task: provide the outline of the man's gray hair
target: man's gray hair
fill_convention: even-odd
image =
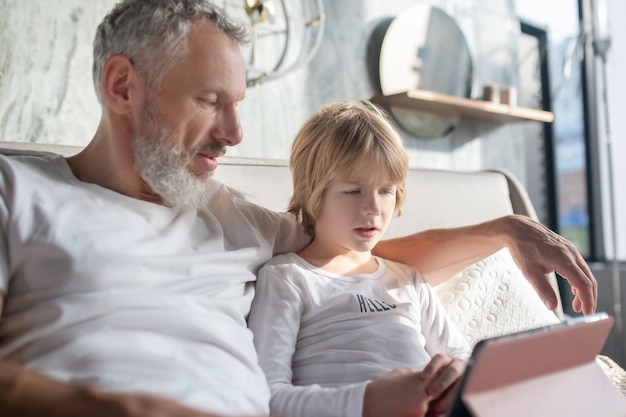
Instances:
[[[98,26],[94,41],[93,79],[98,100],[103,104],[101,78],[104,62],[113,55],[122,54],[131,60],[140,74],[144,76],[149,88],[158,88],[162,77],[187,51],[187,36],[193,21],[212,21],[218,30],[226,34],[241,45],[248,41],[248,30],[243,24],[231,18],[220,8],[207,0],[126,0],[117,4]]]

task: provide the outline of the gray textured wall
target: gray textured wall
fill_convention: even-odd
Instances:
[[[91,139],[99,120],[100,109],[93,92],[91,77],[91,43],[96,26],[115,0],[0,0],[0,136],[3,140],[71,144],[85,144]],[[375,23],[385,17],[394,16],[421,1],[409,0],[325,0],[326,29],[322,45],[317,55],[307,66],[280,79],[249,88],[246,99],[240,108],[246,136],[244,142],[229,154],[262,157],[287,158],[292,137],[302,123],[323,103],[336,99],[370,98],[375,92],[367,74],[366,53],[368,39]],[[498,126],[464,120],[454,131],[443,138],[422,140],[403,133],[413,166],[460,169],[505,168],[525,182],[526,174],[524,128],[517,124]],[[517,41],[518,25],[511,0],[430,0],[431,4],[441,7],[454,17],[466,36],[475,64],[473,97],[477,97],[483,83],[517,84]],[[244,2],[232,0],[226,3],[237,4]],[[290,0],[296,9],[299,1]]]

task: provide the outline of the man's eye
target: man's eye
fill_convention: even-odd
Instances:
[[[213,99],[202,99],[203,102],[208,106],[213,107],[217,107],[218,105],[218,101]]]

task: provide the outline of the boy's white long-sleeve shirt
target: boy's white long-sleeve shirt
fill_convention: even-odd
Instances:
[[[378,258],[379,268],[375,273],[353,277],[338,276],[315,267],[293,253],[276,256],[260,270],[256,286],[256,293],[248,323],[254,334],[254,342],[272,394],[270,409],[273,414],[306,417],[340,416],[345,417],[361,417],[365,387],[368,382],[394,369],[407,367],[421,371],[436,352],[466,359],[470,356],[470,348],[464,336],[449,322],[441,303],[418,271],[405,265]]]

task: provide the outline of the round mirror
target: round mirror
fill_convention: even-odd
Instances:
[[[371,43],[375,57],[370,57],[370,65],[377,65],[377,71],[369,71],[376,74],[381,94],[387,95],[417,89],[426,90],[461,97],[470,97],[473,77],[473,68],[469,48],[464,36],[454,19],[441,9],[427,4],[418,4],[390,20],[382,21],[373,32]],[[398,124],[409,133],[420,138],[433,138],[445,136],[459,123],[459,119],[420,113],[402,108],[391,106],[390,112]]]

